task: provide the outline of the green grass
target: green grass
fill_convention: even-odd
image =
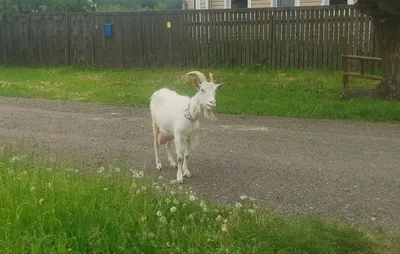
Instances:
[[[342,79],[339,72],[327,71],[297,70],[271,70],[259,69],[255,70],[233,69],[212,70],[218,82],[227,82],[226,88],[218,93],[217,97],[218,105],[216,111],[220,113],[316,118],[337,119],[352,119],[376,121],[400,121],[400,103],[374,100],[342,100]],[[168,87],[186,95],[194,95],[194,89],[190,84],[183,82],[181,76],[189,70],[104,70],[61,68],[0,68],[0,96],[30,97],[129,106],[148,107],[148,99],[155,90],[162,87]],[[375,86],[376,82],[363,79],[351,78],[350,82],[352,87],[370,87]],[[201,70],[207,73],[211,70]]]
[[[394,253],[400,247],[399,240],[388,234],[368,234],[357,229],[311,217],[297,217],[267,212],[257,207],[248,199],[240,200],[242,206],[223,207],[212,204],[191,193],[172,186],[175,190],[168,188],[157,182],[150,182],[139,173],[134,177],[129,173],[112,166],[93,170],[88,172],[77,169],[61,168],[53,161],[37,162],[7,150],[0,153],[0,253],[205,253],[324,253]]]

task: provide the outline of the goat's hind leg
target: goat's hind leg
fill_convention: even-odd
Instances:
[[[170,166],[174,168],[177,168],[177,164],[174,159],[173,156],[173,152],[174,152],[173,148],[173,144],[174,140],[171,140],[167,142],[166,147],[168,159],[170,163]]]
[[[160,170],[162,169],[162,165],[160,159],[159,160],[158,150],[159,146],[158,142],[158,138],[159,132],[160,134],[159,128],[153,116],[152,120],[152,124],[154,139],[154,150],[156,162],[156,167],[159,171]]]

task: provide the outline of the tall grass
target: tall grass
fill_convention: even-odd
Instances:
[[[400,121],[400,104],[395,102],[362,99],[352,100],[343,100],[342,78],[339,72],[327,71],[299,70],[270,70],[260,69],[256,70],[240,69],[217,69],[212,71],[218,82],[223,82],[227,84],[226,88],[217,93],[218,105],[216,111],[220,113],[299,117],[337,119],[354,119],[374,121]],[[165,86],[186,95],[194,95],[195,89],[180,77],[189,70],[167,70],[163,69],[137,70],[104,70],[61,68],[0,68],[0,96],[9,96],[42,98],[126,106],[148,107],[148,99],[155,90]],[[352,87],[375,87],[376,82],[363,79],[351,78],[350,83]],[[211,70],[200,70],[206,73]]]
[[[322,253],[394,253],[395,246],[390,240],[370,235],[353,228],[311,217],[296,217],[267,212],[253,204],[250,198],[243,195],[235,206],[223,207],[209,203],[192,193],[186,192],[180,188],[168,188],[159,182],[151,182],[139,171],[125,171],[112,166],[92,170],[88,173],[84,173],[79,169],[67,169],[58,167],[55,163],[35,163],[23,156],[5,151],[0,156],[0,253],[7,253]]]

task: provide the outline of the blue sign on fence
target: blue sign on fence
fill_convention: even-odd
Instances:
[[[105,37],[112,37],[113,35],[113,25],[111,24],[105,24]]]

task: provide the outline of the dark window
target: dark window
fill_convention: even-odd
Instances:
[[[243,8],[247,8],[247,0],[232,0],[231,5],[232,5],[231,7],[232,9]]]
[[[329,3],[329,5],[347,5],[347,0],[330,0]]]
[[[295,7],[295,0],[277,0],[277,7]]]

